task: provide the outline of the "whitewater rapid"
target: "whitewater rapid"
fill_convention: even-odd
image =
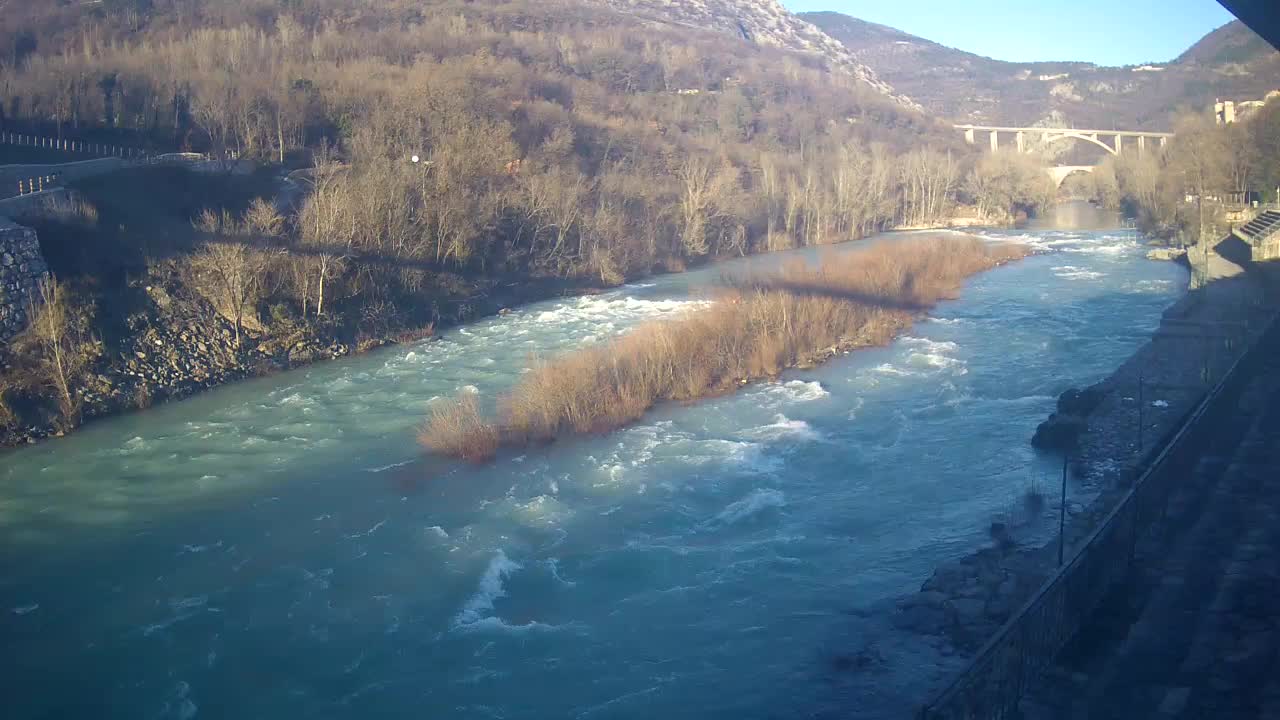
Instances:
[[[413,435],[433,402],[469,390],[488,405],[538,357],[561,353],[698,305],[720,274],[774,267],[786,256],[755,258],[585,297],[540,303],[415,344],[236,385],[138,415],[98,423],[66,439],[0,456],[0,630],[9,719],[91,714],[95,717],[761,718],[856,710],[859,717],[898,717],[959,661],[938,644],[896,632],[884,618],[895,597],[915,589],[934,567],[983,543],[993,518],[1008,516],[1027,487],[1053,476],[1054,461],[1036,457],[1026,442],[1061,390],[1100,379],[1139,345],[1186,284],[1181,268],[1148,261],[1134,235],[1118,232],[987,232],[990,242],[1029,242],[1043,253],[970,280],[960,299],[944,304],[889,347],[861,352],[705,403],[664,405],[626,429],[508,455],[483,469],[420,457]],[[1032,516],[1017,529],[1030,537],[1050,532],[1050,524]]]

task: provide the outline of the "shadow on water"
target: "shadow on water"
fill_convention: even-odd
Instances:
[[[1120,229],[1125,227],[1120,213],[1104,209],[1086,201],[1078,200],[1057,203],[1047,214],[1029,220],[1018,228],[1036,231],[1061,230],[1082,231],[1104,231]]]

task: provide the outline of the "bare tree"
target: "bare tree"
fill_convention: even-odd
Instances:
[[[967,190],[975,202],[980,216],[1000,221],[1010,221],[1018,210],[1035,211],[1051,203],[1055,197],[1056,189],[1045,170],[1045,163],[1037,156],[1006,150],[985,155],[977,162],[967,178]]]
[[[33,364],[31,376],[39,384],[54,390],[64,425],[69,429],[79,422],[82,402],[78,389],[82,376],[98,354],[100,348],[88,329],[94,312],[92,306],[74,303],[66,285],[50,277],[40,282],[29,299],[28,308],[30,325],[26,331],[13,340],[15,349]]]
[[[709,222],[720,213],[720,204],[735,182],[734,171],[726,162],[717,166],[705,156],[688,156],[678,165],[675,173],[680,183],[679,209],[681,220],[681,240],[684,251],[688,256],[695,257],[705,255],[709,249],[707,242],[707,227]]]
[[[1227,151],[1224,134],[1206,118],[1196,115],[1189,115],[1179,119],[1175,126],[1176,134],[1171,152],[1173,171],[1181,175],[1186,190],[1195,196],[1196,202],[1196,241],[1204,244],[1209,234],[1205,203],[1209,196],[1221,193],[1228,182]]]
[[[909,225],[928,225],[941,220],[952,201],[958,175],[956,162],[950,152],[945,153],[931,148],[917,148],[907,153],[902,159],[902,220]]]
[[[220,236],[208,241],[189,257],[186,267],[186,281],[225,318],[234,324],[235,344],[239,348],[244,328],[261,329],[255,308],[263,295],[270,256],[260,249],[250,246],[247,226],[237,221],[225,212],[221,215],[206,210],[197,222],[197,228],[208,234]]]
[[[298,250],[293,263],[297,269],[295,282],[305,319],[310,299],[314,298],[315,315],[318,319],[324,313],[327,285],[343,271],[355,238],[353,196],[348,173],[335,162],[323,159],[312,172],[313,190],[298,214]]]

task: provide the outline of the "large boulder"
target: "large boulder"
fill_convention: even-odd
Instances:
[[[1033,447],[1043,450],[1054,451],[1068,451],[1076,446],[1080,434],[1087,427],[1083,418],[1055,413],[1039,425],[1031,441]]]
[[[1082,389],[1070,389],[1061,394],[1057,403],[1057,413],[1085,417],[1094,411],[1106,396],[1105,391],[1095,385]]]
[[[1054,451],[1069,451],[1076,446],[1079,436],[1087,426],[1087,417],[1095,410],[1105,397],[1106,392],[1097,386],[1081,389],[1070,389],[1061,394],[1057,402],[1057,411],[1039,425],[1031,441],[1033,446],[1039,449]]]

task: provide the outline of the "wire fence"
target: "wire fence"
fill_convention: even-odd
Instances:
[[[136,153],[131,150],[124,154],[128,157],[107,156],[72,162],[48,164],[0,166],[0,200],[23,197],[64,187],[70,182],[119,169],[158,165],[184,166],[198,169],[211,166],[220,169],[232,169],[239,160],[238,153],[229,151],[219,159],[205,153],[170,153],[158,154]]]
[[[147,152],[139,148],[113,144],[23,134],[5,131],[0,133],[0,143],[33,148],[92,155],[99,157],[118,157],[125,160],[140,159],[146,156]]]
[[[1060,650],[1079,632],[1108,593],[1134,570],[1134,551],[1138,540],[1164,520],[1171,494],[1192,474],[1205,443],[1224,418],[1234,412],[1235,403],[1266,351],[1259,348],[1280,334],[1280,316],[1273,316],[1251,346],[1241,354],[1207,395],[1169,433],[1148,452],[1129,491],[1099,525],[1041,588],[983,647],[959,677],[917,713],[920,720],[1000,719],[1016,717],[1018,704],[1026,688],[1049,667]]]

